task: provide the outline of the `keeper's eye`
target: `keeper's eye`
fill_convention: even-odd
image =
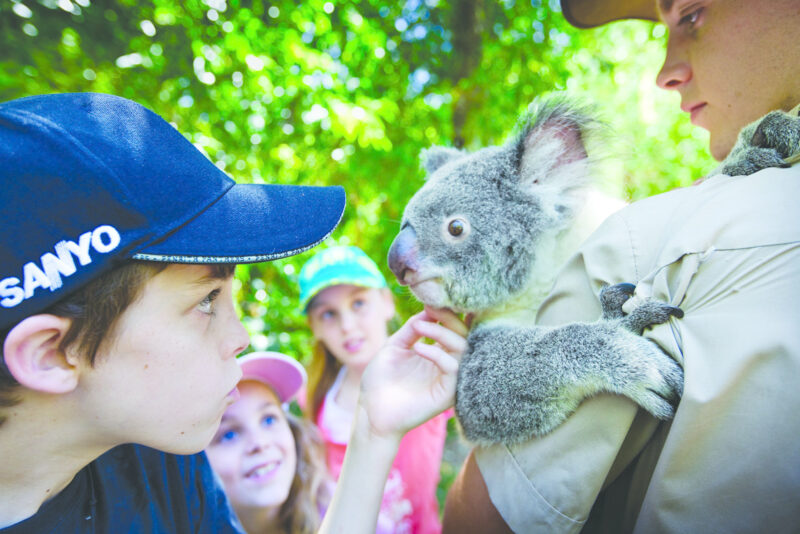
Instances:
[[[450,235],[456,237],[461,236],[465,229],[465,222],[460,219],[454,219],[449,222],[448,227],[448,231]]]
[[[444,221],[442,227],[442,235],[445,240],[456,242],[462,241],[464,239],[468,236],[471,230],[471,226],[469,220],[462,216],[452,216]]]

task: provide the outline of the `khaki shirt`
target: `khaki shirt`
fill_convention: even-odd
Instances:
[[[588,240],[566,266],[537,316],[540,324],[551,325],[574,321],[593,321],[601,315],[597,294],[603,284],[637,283],[635,298],[652,297],[680,306],[686,315],[644,333],[685,367],[685,390],[673,422],[659,422],[623,396],[603,395],[587,400],[564,424],[545,437],[509,448],[500,445],[476,450],[476,458],[495,507],[515,532],[603,532],[680,533],[800,532],[800,165],[787,169],[769,169],[745,177],[716,176],[699,185],[638,201],[609,218]]]

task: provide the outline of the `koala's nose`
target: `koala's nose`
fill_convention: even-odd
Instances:
[[[391,270],[395,275],[402,286],[408,283],[407,277],[410,271],[418,271],[418,264],[416,244],[417,243],[415,230],[410,226],[405,226],[395,238],[389,250],[388,257],[388,263]]]

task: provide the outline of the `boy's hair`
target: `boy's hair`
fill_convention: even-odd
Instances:
[[[82,288],[66,297],[42,312],[60,317],[71,319],[71,324],[58,347],[62,352],[75,343],[79,353],[93,365],[98,351],[101,345],[113,331],[116,321],[122,314],[138,297],[147,281],[169,266],[168,262],[127,261],[120,266],[98,277]],[[19,384],[10,373],[3,359],[0,363],[0,408],[14,406],[18,401],[14,394]],[[213,277],[226,278],[233,275],[235,264],[211,264],[209,267]],[[3,344],[10,328],[0,338]],[[0,412],[0,426],[5,419]]]

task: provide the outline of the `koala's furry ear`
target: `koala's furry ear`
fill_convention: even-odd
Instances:
[[[445,164],[453,160],[461,158],[466,154],[462,151],[454,148],[439,146],[434,146],[424,149],[420,152],[420,158],[422,167],[430,175]]]
[[[534,101],[520,120],[517,127],[517,134],[513,142],[513,147],[518,157],[520,176],[523,185],[533,185],[564,180],[563,174],[584,175],[583,172],[560,173],[558,171],[569,165],[585,163],[589,160],[583,137],[597,124],[589,109],[584,106],[568,102],[563,96],[557,96]],[[561,183],[565,189],[579,184]]]

